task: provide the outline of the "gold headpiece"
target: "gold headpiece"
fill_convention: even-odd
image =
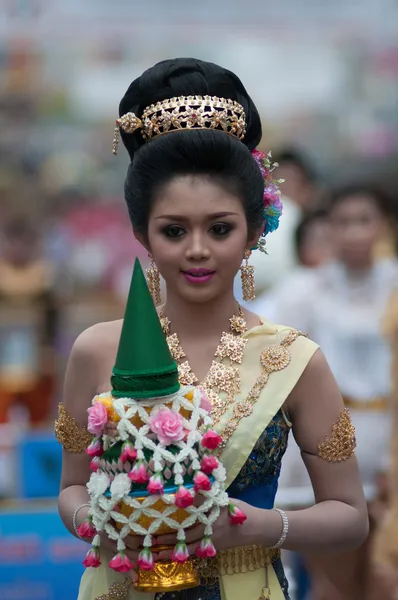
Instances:
[[[237,102],[232,100],[210,96],[183,96],[164,100],[150,106],[145,109],[140,120],[132,111],[117,119],[113,142],[113,153],[117,155],[120,129],[130,134],[141,128],[144,141],[149,141],[155,136],[174,131],[189,129],[211,129],[220,130],[240,139],[244,138],[246,131],[246,122],[244,108]]]

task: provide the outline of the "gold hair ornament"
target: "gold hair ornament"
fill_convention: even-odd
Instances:
[[[192,129],[207,129],[220,130],[241,140],[243,139],[246,133],[246,117],[243,107],[237,101],[211,96],[181,96],[161,101],[146,108],[143,113],[141,119],[130,111],[116,120],[116,126],[113,141],[113,154],[117,155],[118,149],[120,129],[129,134],[134,134],[136,130],[140,130],[145,141],[150,141],[153,137],[173,131]]]

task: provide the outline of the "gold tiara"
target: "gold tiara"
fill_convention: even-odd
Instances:
[[[129,134],[133,134],[136,130],[140,130],[145,141],[150,141],[153,137],[174,131],[196,129],[207,129],[220,130],[241,140],[246,134],[246,119],[243,107],[237,102],[232,100],[210,96],[183,96],[164,100],[150,106],[145,109],[140,120],[134,113],[129,112],[117,119],[113,142],[113,154],[117,154],[118,149],[120,129]]]

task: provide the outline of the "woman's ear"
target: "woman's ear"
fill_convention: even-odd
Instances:
[[[253,231],[249,233],[247,244],[247,249],[250,249],[255,248],[264,230],[264,226],[257,228]]]

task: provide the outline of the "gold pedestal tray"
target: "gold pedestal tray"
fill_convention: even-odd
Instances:
[[[139,591],[156,593],[161,592],[177,591],[184,589],[196,587],[200,585],[200,579],[193,560],[189,559],[182,564],[171,561],[171,560],[156,562],[154,570],[150,571],[138,570],[138,580],[134,584],[134,588]]]

